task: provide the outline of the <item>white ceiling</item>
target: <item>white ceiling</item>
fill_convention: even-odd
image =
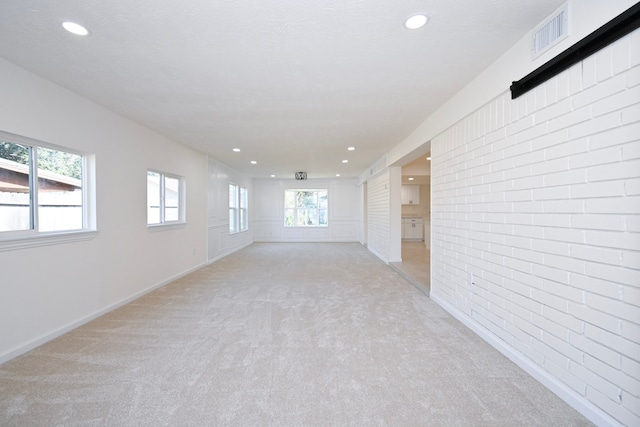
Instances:
[[[234,169],[251,176],[292,178],[295,171],[307,171],[310,178],[357,176],[412,132],[427,116],[560,5],[564,0],[329,0],[1,0],[0,5],[0,56],[182,143],[211,155]],[[402,26],[406,18],[415,13],[426,13],[432,18],[426,28],[410,31]],[[92,33],[85,39],[65,32],[60,24],[67,19],[85,25]],[[356,146],[356,150],[348,153],[347,146]]]
[[[411,184],[430,185],[431,163],[427,158],[431,153],[426,154],[418,157],[414,160],[406,164],[402,168],[402,184]]]

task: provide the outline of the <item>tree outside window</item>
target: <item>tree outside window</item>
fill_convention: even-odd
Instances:
[[[320,190],[285,190],[285,198],[284,223],[285,227],[303,227],[328,226],[328,192],[325,188]]]
[[[84,167],[83,156],[66,151],[25,143],[6,140],[0,140],[0,232],[52,232],[81,230],[88,226],[84,221],[85,212],[83,188],[83,171]]]

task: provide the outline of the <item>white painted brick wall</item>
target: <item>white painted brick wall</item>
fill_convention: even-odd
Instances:
[[[604,411],[623,425],[640,425],[640,207],[640,31],[634,32],[514,101],[504,93],[432,140],[432,294],[446,301],[510,347],[576,393],[586,402]],[[475,277],[475,285],[468,282],[471,272]]]
[[[367,240],[368,248],[383,259],[389,260],[389,239],[390,231],[388,207],[390,203],[389,182],[389,173],[385,172],[368,181],[367,198],[368,222],[368,233]]]

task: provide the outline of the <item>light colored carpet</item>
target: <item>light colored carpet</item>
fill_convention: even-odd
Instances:
[[[528,426],[589,425],[588,421],[433,303],[429,298],[358,244],[255,244],[139,299],[22,356],[0,366],[0,426],[386,426]]]

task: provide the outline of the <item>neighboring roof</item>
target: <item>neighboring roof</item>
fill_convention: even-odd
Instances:
[[[11,192],[29,192],[29,166],[16,162],[0,158],[0,191]],[[81,180],[63,175],[53,172],[40,169],[38,173],[40,181],[40,189],[47,191],[71,191],[81,188],[82,184]]]

